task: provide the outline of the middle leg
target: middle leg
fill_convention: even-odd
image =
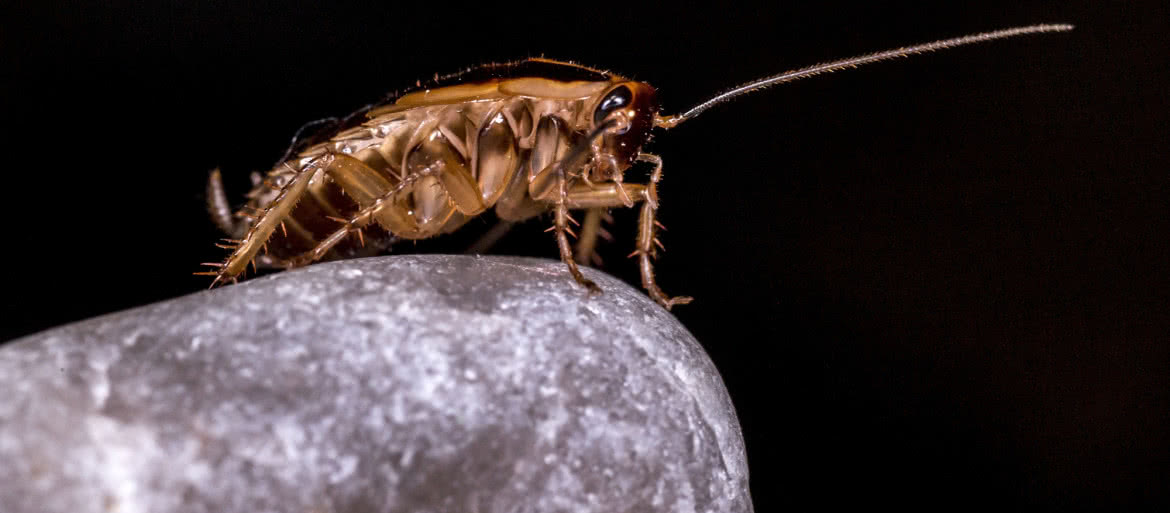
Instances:
[[[596,207],[588,209],[582,222],[580,237],[575,248],[575,258],[578,263],[584,265],[592,264],[600,265],[601,259],[596,250],[596,244],[599,237],[611,241],[611,237],[602,225],[602,220],[612,222],[612,218],[609,217],[604,208]]]

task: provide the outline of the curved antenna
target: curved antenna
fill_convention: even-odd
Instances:
[[[668,129],[695,117],[714,106],[731,100],[740,96],[773,86],[836,71],[900,57],[904,57],[971,44],[1035,33],[1071,31],[1075,26],[1068,24],[1039,24],[1029,26],[1009,28],[898,48],[810,66],[759,79],[739,86],[717,95],[693,107],[682,114],[657,118],[654,125]]]

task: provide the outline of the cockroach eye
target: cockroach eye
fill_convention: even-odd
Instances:
[[[630,104],[634,93],[626,86],[623,85],[616,88],[606,95],[599,103],[594,115],[593,121],[595,125],[599,124],[603,121],[614,111]]]

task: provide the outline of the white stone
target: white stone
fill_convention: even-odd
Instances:
[[[314,512],[751,513],[743,442],[733,408],[715,368],[692,336],[668,313],[639,291],[594,270],[585,270],[605,291],[590,297],[556,261],[462,256],[396,256],[316,265],[65,326],[9,343],[0,352],[0,510],[6,513],[163,512]]]

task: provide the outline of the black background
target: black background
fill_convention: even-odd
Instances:
[[[657,137],[648,148],[666,160],[661,219],[668,227],[659,278],[666,291],[698,298],[675,312],[707,348],[724,377],[744,428],[757,512],[893,507],[901,509],[1155,509],[1168,503],[1170,482],[1170,341],[1166,335],[1170,288],[1170,160],[1167,133],[1170,12],[1162,6],[1100,2],[1095,9],[1066,3],[980,2],[963,7],[905,2],[738,7],[695,4],[649,8],[623,2],[537,4],[486,1],[471,9],[440,2],[313,6],[233,2],[94,2],[5,9],[0,39],[4,144],[4,309],[0,340],[203,289],[196,264],[223,258],[202,205],[207,170],[222,165],[231,195],[241,198],[250,171],[268,169],[301,122],[351,110],[415,80],[481,63],[542,54],[608,68],[658,86],[667,112],[679,111],[730,85],[785,69],[910,43],[1035,22],[1074,22],[1077,31],[978,45],[798,82],[743,99]],[[540,220],[513,231],[495,252],[555,258],[555,244]],[[607,270],[637,284],[635,264],[622,258],[632,249],[634,217],[619,211],[616,243],[602,248]],[[488,224],[483,221],[459,235],[418,245],[417,251],[457,251]]]

